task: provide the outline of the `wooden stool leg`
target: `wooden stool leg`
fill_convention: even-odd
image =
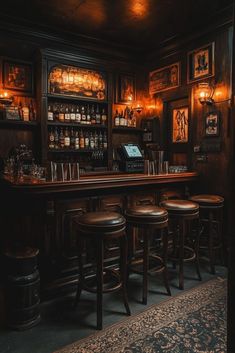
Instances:
[[[120,273],[122,284],[122,291],[125,308],[128,315],[132,315],[131,314],[128,302],[127,289],[126,291],[127,283],[127,238],[125,234],[120,240]]]
[[[184,289],[184,242],[186,227],[185,221],[182,219],[180,219],[179,224],[179,289]]]
[[[143,298],[142,300],[145,305],[147,304],[147,300],[148,284],[148,277],[149,259],[149,239],[148,235],[144,230],[143,233],[143,243],[144,241],[143,247],[144,245],[143,254]]]
[[[171,295],[171,293],[168,280],[168,276],[167,261],[168,242],[168,229],[166,228],[162,230],[161,231],[161,235],[163,243],[163,266],[164,264],[163,278],[164,284],[166,288],[168,295],[172,296]]]
[[[99,237],[98,236],[97,243],[97,270],[96,268],[97,274],[97,322],[97,329],[102,329],[103,325],[103,239]]]
[[[78,283],[76,296],[74,304],[74,308],[76,308],[81,295],[82,288],[84,280],[83,265],[82,258],[83,242],[80,240],[78,240]]]
[[[195,256],[196,256],[195,258],[196,270],[198,277],[200,281],[202,280],[200,272],[199,256],[199,252],[200,236],[201,232],[200,225],[200,219],[196,220],[197,224],[196,225],[196,237],[194,246]]]
[[[210,269],[212,274],[215,274],[215,267],[214,262],[215,264],[214,257],[214,249],[213,232],[213,213],[211,210],[209,213],[209,253]]]

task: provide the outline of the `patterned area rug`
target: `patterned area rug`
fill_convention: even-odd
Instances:
[[[145,311],[99,332],[64,348],[56,353],[156,353],[160,352],[183,353],[222,353],[226,351],[226,280],[221,278],[215,278],[193,289],[161,303],[150,307]]]

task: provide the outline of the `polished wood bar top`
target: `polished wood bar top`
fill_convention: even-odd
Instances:
[[[102,189],[108,189],[137,186],[161,184],[178,183],[196,181],[198,178],[198,172],[186,172],[182,173],[153,175],[141,174],[118,174],[89,176],[81,176],[79,180],[73,181],[58,181],[54,182],[48,181],[36,181],[25,180],[21,182],[13,182],[5,177],[2,179],[2,183],[11,190],[17,190],[25,193],[44,194],[48,194],[61,193],[75,191],[93,190]]]

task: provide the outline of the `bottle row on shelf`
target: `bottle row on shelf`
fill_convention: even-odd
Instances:
[[[101,108],[97,103],[96,108],[94,104],[90,105],[80,105],[68,104],[52,103],[48,103],[48,121],[67,122],[82,124],[87,125],[100,125],[107,126],[107,113],[104,107]]]
[[[49,129],[48,139],[49,138],[48,144],[48,148],[51,150],[59,149],[84,150],[107,149],[108,144],[107,141],[107,136],[106,131],[103,133],[100,131],[95,130],[94,132],[86,131],[84,133],[82,129],[70,128],[66,127],[65,130],[63,127],[59,128],[56,127]]]
[[[135,112],[131,109],[128,107],[126,107],[124,111],[122,110],[119,112],[117,109],[114,118],[114,125],[117,127],[121,126],[124,127],[130,127],[135,128],[136,126],[136,119]]]

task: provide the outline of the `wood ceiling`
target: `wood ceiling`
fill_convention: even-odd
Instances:
[[[227,7],[232,4],[233,0],[67,0],[63,1],[59,0],[7,0],[2,3],[0,12],[3,16],[7,15],[17,21],[23,21],[38,28],[50,29],[53,33],[61,33],[67,31],[80,35],[84,35],[104,41],[110,42],[119,46],[127,46],[131,48],[138,48],[144,51],[158,47],[159,43],[179,35],[184,35],[208,25],[222,9]]]

